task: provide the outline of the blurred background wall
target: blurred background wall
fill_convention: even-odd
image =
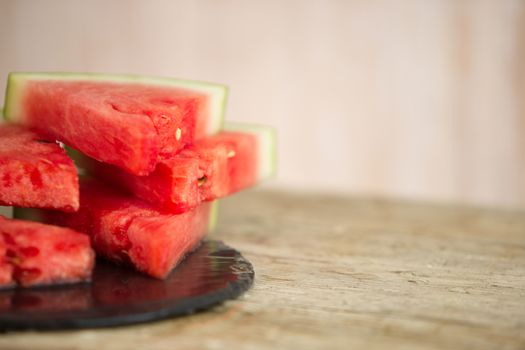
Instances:
[[[0,84],[4,85],[7,72],[15,70],[68,70],[139,73],[215,81],[229,84],[231,91],[227,117],[233,120],[271,124],[280,131],[279,177],[271,186],[304,190],[342,192],[461,202],[525,208],[525,1],[472,0],[326,1],[303,0],[242,1],[213,0],[203,1],[46,1],[0,0]]]

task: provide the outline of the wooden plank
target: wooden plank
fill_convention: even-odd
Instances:
[[[370,349],[377,348],[432,349],[524,349],[525,343],[525,214],[520,212],[393,201],[268,192],[247,191],[224,201],[219,230],[212,235],[240,249],[255,265],[257,275],[254,288],[241,300],[230,302],[212,311],[184,318],[137,326],[112,329],[46,333],[10,333],[0,337],[0,349],[93,349],[114,348],[183,349],[292,348]]]

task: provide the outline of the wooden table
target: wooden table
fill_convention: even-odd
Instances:
[[[256,282],[253,289],[240,300],[229,302],[211,311],[189,317],[130,327],[72,332],[32,333],[13,333],[0,336],[0,349],[102,349],[106,348],[125,349],[242,349],[282,348],[365,349],[384,348],[425,349],[525,349],[525,212],[519,212],[382,200],[248,191],[224,201],[219,230],[213,235],[240,249],[256,267]]]

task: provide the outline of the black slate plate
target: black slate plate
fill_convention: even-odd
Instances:
[[[239,252],[217,241],[205,241],[196,251],[191,254],[163,281],[147,277],[128,268],[118,266],[102,261],[97,261],[91,284],[86,284],[5,291],[0,291],[0,330],[22,330],[26,329],[41,330],[90,328],[126,325],[157,320],[165,318],[184,315],[206,309],[229,299],[234,299],[251,287],[254,277],[253,267]]]

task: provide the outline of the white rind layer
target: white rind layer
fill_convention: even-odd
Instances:
[[[247,124],[231,122],[226,122],[224,125],[224,130],[235,132],[235,131],[249,133],[255,135],[258,141],[258,180],[261,180],[275,176],[277,167],[277,140],[276,131],[273,127],[251,124]]]
[[[41,80],[82,81],[100,81],[120,83],[132,83],[149,85],[166,86],[188,90],[207,95],[210,102],[210,116],[207,126],[207,133],[211,135],[220,131],[222,127],[228,92],[228,88],[223,85],[211,83],[171,78],[142,76],[134,75],[117,75],[111,74],[89,73],[46,72],[40,73],[34,73],[17,72],[9,74],[5,100],[4,116],[6,120],[17,123],[23,124],[24,113],[22,109],[22,102],[24,87],[28,81]]]

